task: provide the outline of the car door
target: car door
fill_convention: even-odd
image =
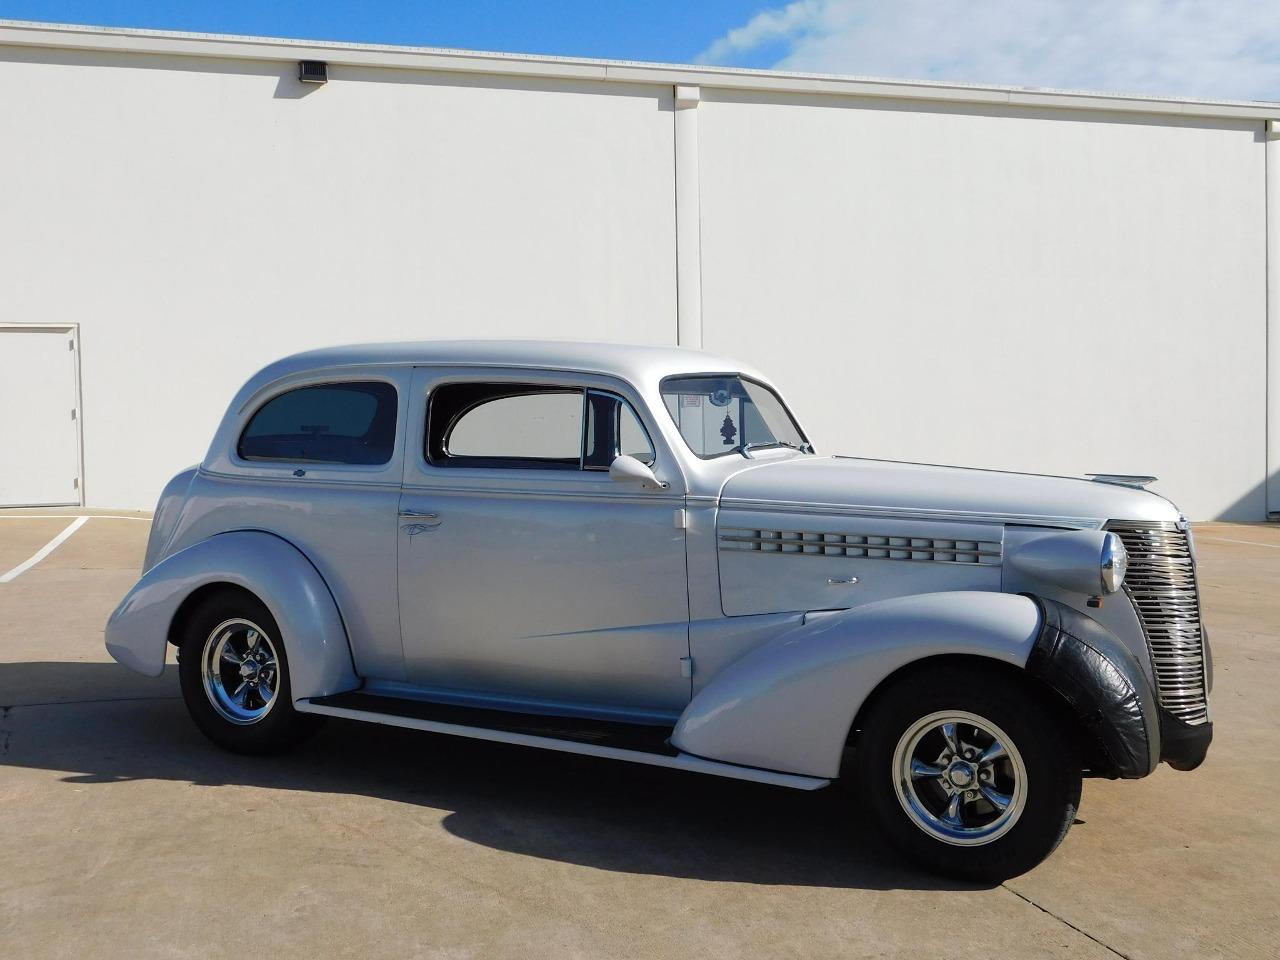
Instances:
[[[691,697],[688,673],[688,613],[682,489],[643,490],[638,483],[610,480],[608,465],[619,450],[651,462],[656,476],[676,482],[681,472],[629,387],[611,378],[538,371],[420,367],[414,371],[410,437],[400,509],[398,568],[402,635],[407,673],[417,687],[519,704],[565,705],[585,711],[668,717],[680,712]]]

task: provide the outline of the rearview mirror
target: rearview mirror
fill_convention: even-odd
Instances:
[[[639,482],[644,489],[666,489],[669,485],[658,480],[650,468],[635,458],[628,455],[620,455],[612,461],[609,470],[609,477],[615,481],[626,481]]]

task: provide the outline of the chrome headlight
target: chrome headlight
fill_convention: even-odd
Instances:
[[[1127,552],[1119,536],[1114,533],[1107,533],[1104,538],[1100,562],[1102,587],[1106,593],[1116,593],[1122,585],[1128,564]]]
[[[1128,557],[1122,540],[1117,534],[1098,530],[1060,530],[1020,539],[1027,534],[1019,531],[1009,538],[1012,542],[1006,543],[1006,563],[1009,568],[1035,581],[1048,583],[1075,594],[1093,597],[1118,591],[1122,584],[1128,563]]]

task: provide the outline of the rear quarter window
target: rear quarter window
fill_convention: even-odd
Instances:
[[[239,456],[245,460],[367,465],[381,465],[389,462],[393,454],[396,428],[397,396],[395,387],[379,380],[330,383],[299,388],[274,397],[257,410],[241,435],[237,448]]]

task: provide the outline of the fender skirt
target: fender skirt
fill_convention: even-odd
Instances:
[[[1112,775],[1124,778],[1140,778],[1152,773],[1161,758],[1161,728],[1158,708],[1149,681],[1133,654],[1109,631],[1093,619],[1056,601],[1034,596],[1042,612],[1042,629],[1025,666],[1028,672],[1060,693],[1106,753]]]

